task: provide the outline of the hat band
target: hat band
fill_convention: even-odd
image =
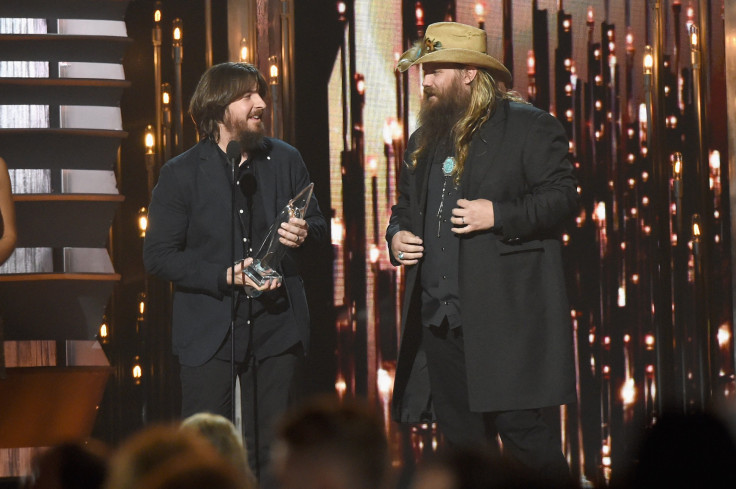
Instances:
[[[443,48],[441,41],[436,41],[430,38],[425,37],[423,46],[422,55],[440,50]]]

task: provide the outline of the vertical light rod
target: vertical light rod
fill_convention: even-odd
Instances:
[[[183,151],[183,131],[182,86],[182,70],[181,72],[183,57],[183,35],[182,22],[180,18],[176,18],[173,22],[172,43],[172,52],[174,63],[175,78],[174,89],[174,112],[173,116],[174,134],[174,148],[176,156]]]
[[[211,0],[204,0],[204,12],[205,20],[204,18],[205,28],[205,62],[207,68],[211,67],[213,62],[212,45],[212,7]]]

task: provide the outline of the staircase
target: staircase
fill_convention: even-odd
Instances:
[[[8,163],[13,189],[18,231],[17,251],[0,267],[0,316],[3,325],[5,368],[0,365],[0,477],[18,477],[30,473],[30,460],[40,448],[89,437],[111,368],[97,339],[107,303],[121,275],[115,273],[107,247],[112,219],[124,197],[118,192],[115,174],[121,140],[128,135],[122,128],[119,104],[123,91],[131,85],[124,77],[121,58],[131,41],[127,36],[124,20],[128,0],[1,0],[0,5],[0,156]]]

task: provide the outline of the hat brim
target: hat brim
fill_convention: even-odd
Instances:
[[[404,72],[410,67],[418,64],[434,62],[441,62],[463,64],[488,69],[499,81],[503,81],[507,85],[511,85],[512,76],[508,69],[500,62],[491,56],[476,51],[457,48],[448,48],[434,51],[421,56],[409,64],[406,64],[397,68],[399,71]],[[409,52],[407,51],[402,58]]]

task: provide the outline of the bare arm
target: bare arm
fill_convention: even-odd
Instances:
[[[2,218],[2,235],[0,238],[0,264],[4,263],[12,253],[15,247],[17,236],[14,205],[13,201],[9,175],[5,161],[0,157],[0,215]]]

